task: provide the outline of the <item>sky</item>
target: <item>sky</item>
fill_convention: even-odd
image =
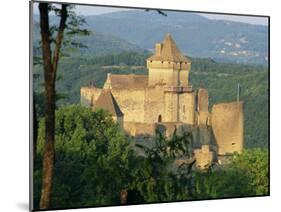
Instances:
[[[259,17],[246,16],[234,15],[227,15],[215,14],[197,13],[198,14],[207,18],[210,19],[226,20],[242,22],[251,24],[266,25],[268,24],[267,18]],[[112,12],[129,10],[130,9],[116,8],[99,7],[85,6],[77,6],[77,11],[79,14],[88,15],[95,15],[107,13]]]
[[[252,24],[259,25],[267,25],[268,23],[267,18],[261,17],[246,16],[236,15],[227,15],[215,14],[199,13],[195,13],[197,14],[205,17],[209,19],[225,20],[234,21]],[[104,7],[90,6],[76,6],[76,12],[80,15],[97,15],[114,12],[130,10],[131,9],[123,8]],[[38,7],[37,3],[35,3],[34,8],[34,12],[35,14],[39,14]]]

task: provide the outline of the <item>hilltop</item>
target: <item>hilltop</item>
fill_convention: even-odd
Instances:
[[[153,11],[146,12],[143,10],[133,10],[131,11],[125,11],[109,13],[98,15],[86,16],[84,17],[87,23],[85,27],[93,31],[92,36],[81,38],[77,38],[89,47],[82,52],[86,54],[104,55],[110,53],[119,53],[123,51],[151,52],[154,47],[154,43],[161,41],[164,35],[170,32],[178,46],[183,53],[192,57],[211,58],[218,62],[267,64],[268,56],[268,26],[254,25],[238,22],[219,20],[211,20],[197,14],[192,13],[172,12],[170,11],[166,12],[167,16],[163,16]],[[34,16],[35,24],[38,20],[38,16]],[[51,17],[51,21],[55,22],[55,17]],[[35,41],[39,34],[35,32]]]

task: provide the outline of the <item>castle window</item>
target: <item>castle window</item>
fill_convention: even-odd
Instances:
[[[185,105],[183,105],[183,111],[185,114]]]
[[[162,116],[160,114],[158,117],[158,122],[162,122]]]

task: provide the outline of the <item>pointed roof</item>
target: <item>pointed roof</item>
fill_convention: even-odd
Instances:
[[[110,90],[108,89],[103,89],[100,95],[96,101],[94,105],[94,109],[99,108],[105,109],[106,110],[110,112],[113,116],[117,116],[118,117],[123,116],[123,114],[117,103]]]
[[[160,54],[155,53],[154,55],[147,59],[148,60],[161,61],[180,62],[190,62],[188,58],[182,55],[181,51],[178,48],[171,35],[168,33],[165,38],[162,44],[161,45]]]

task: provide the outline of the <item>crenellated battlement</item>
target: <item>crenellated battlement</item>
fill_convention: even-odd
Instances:
[[[183,70],[190,71],[191,66],[191,62],[182,62],[164,61],[155,61],[147,59],[147,68],[150,69],[168,69],[179,70],[177,71]]]

